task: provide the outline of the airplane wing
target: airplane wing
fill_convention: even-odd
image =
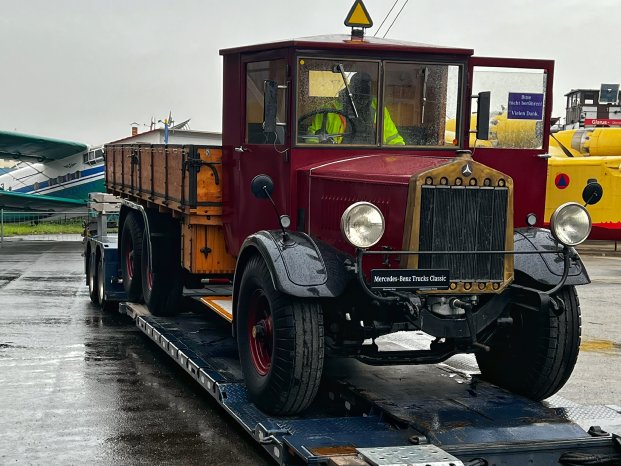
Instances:
[[[87,200],[63,198],[45,195],[31,194],[0,190],[0,209],[4,209],[22,211],[61,211],[64,209],[73,209],[81,207],[87,208]]]
[[[13,132],[0,131],[0,159],[27,160],[44,163],[62,159],[87,150],[88,146],[82,143],[24,134]]]

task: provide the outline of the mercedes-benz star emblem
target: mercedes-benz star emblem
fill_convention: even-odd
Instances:
[[[462,168],[462,170],[461,171],[463,176],[468,177],[472,175],[472,169],[469,163],[466,163]]]

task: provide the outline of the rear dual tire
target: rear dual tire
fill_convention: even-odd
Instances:
[[[141,217],[138,212],[132,211],[127,214],[123,224],[121,236],[121,270],[124,288],[128,301],[133,302],[140,302],[142,299],[142,279],[141,275],[142,249],[144,230],[144,225]]]
[[[118,309],[118,301],[111,301],[106,298],[106,284],[105,263],[102,257],[99,257],[96,262],[97,262],[97,271],[96,275],[97,279],[97,300],[101,309],[104,311],[110,311]]]
[[[99,306],[99,301],[97,285],[97,259],[95,254],[91,254],[89,250],[88,267],[88,271],[87,275],[89,292],[89,297],[92,303]]]
[[[180,264],[180,236],[177,225],[169,218],[154,214],[149,216],[149,224],[151,235],[151,248],[149,244],[149,238],[145,230],[142,240],[140,272],[143,298],[150,312],[156,315],[172,315],[177,314],[181,303],[183,286],[182,271]]]

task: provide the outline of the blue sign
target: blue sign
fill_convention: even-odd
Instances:
[[[543,100],[544,94],[540,93],[509,93],[507,119],[534,120],[543,120]]]

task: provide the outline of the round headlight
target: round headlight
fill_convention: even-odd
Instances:
[[[591,219],[589,214],[583,206],[574,202],[569,202],[558,207],[554,212],[550,221],[550,227],[553,235],[558,241],[567,246],[575,246],[580,244],[586,240],[590,233],[591,229]]]
[[[357,248],[368,248],[379,242],[385,230],[385,222],[382,214],[378,207],[368,202],[358,202],[349,206],[344,212],[341,218],[341,230],[344,236],[350,244]]]

